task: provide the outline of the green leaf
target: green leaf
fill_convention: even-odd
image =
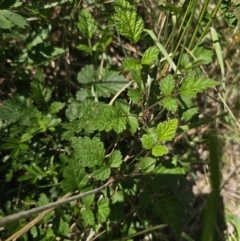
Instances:
[[[92,54],[92,49],[88,46],[84,44],[80,44],[76,46],[77,49],[81,51],[85,52],[89,54]]]
[[[97,94],[97,96],[105,97],[109,97],[112,95],[110,94],[115,94],[124,87],[127,83],[128,83],[121,74],[120,76],[118,72],[112,72],[103,77],[103,79],[96,82],[95,81],[94,87],[95,85],[95,91]]]
[[[122,163],[123,162],[121,152],[119,150],[115,150],[110,156],[109,159],[109,163],[110,167],[114,168],[118,168]]]
[[[200,76],[196,76],[196,73],[194,72],[190,72],[183,81],[183,82],[180,88],[180,94],[184,96],[195,97],[197,93],[201,92],[206,89],[210,87],[213,87],[219,84],[219,83],[215,81],[205,77]]]
[[[76,95],[76,99],[79,101],[83,101],[89,96],[91,96],[91,91],[88,89],[83,89],[79,91],[78,91]]]
[[[63,174],[64,178],[61,183],[61,185],[62,189],[66,192],[73,192],[77,190],[80,190],[87,184],[88,180],[88,173],[87,175],[81,163],[81,159],[78,161],[70,160],[69,165],[64,169],[64,173]]]
[[[212,63],[213,51],[210,49],[205,48],[201,47],[197,47],[196,49],[195,47],[193,54],[198,61],[199,59],[202,63],[203,64],[207,65],[208,64]]]
[[[177,104],[177,100],[173,98],[169,97],[165,97],[162,101],[162,103],[163,107],[167,109],[169,111],[175,112],[176,111],[178,106]]]
[[[163,95],[167,96],[171,94],[175,86],[175,82],[172,75],[167,75],[160,83],[160,90],[162,91]]]
[[[93,204],[95,196],[95,194],[91,195],[89,195],[85,197],[82,198],[82,201],[84,204],[85,205],[88,207],[89,207]],[[92,185],[89,189],[89,186],[88,188],[83,190],[83,192],[90,191],[92,189],[93,189]]]
[[[87,208],[85,210],[84,208],[81,212],[83,220],[83,223],[84,227],[89,226],[93,226],[95,223],[95,221],[93,213],[91,209]]]
[[[152,149],[152,155],[158,157],[158,156],[162,156],[168,153],[168,150],[165,146],[161,145],[155,145]]]
[[[14,149],[19,147],[19,144],[13,143],[5,143],[0,147],[4,150]]]
[[[138,60],[133,58],[128,57],[124,59],[123,63],[123,67],[125,71],[140,70],[142,69],[142,65],[140,64]]]
[[[33,106],[32,108],[31,102],[30,102],[23,97],[21,96],[13,96],[12,98],[5,101],[3,103],[0,107],[0,119],[4,120],[5,121],[9,124],[19,121],[23,125],[29,125],[31,117],[36,116],[38,112]]]
[[[91,39],[94,33],[96,32],[97,28],[97,24],[95,20],[89,12],[85,9],[84,9],[80,12],[79,19],[78,27],[80,31],[86,38]]]
[[[143,146],[145,149],[152,149],[154,145],[154,138],[150,135],[148,134],[144,134],[141,139]]]
[[[178,124],[178,120],[176,119],[171,119],[173,120],[166,121],[162,123],[158,124],[157,129],[157,136],[159,141],[163,141],[172,140],[174,138]]]
[[[64,219],[60,219],[59,228],[58,226],[57,232],[58,234],[63,235],[65,236],[69,234],[70,230],[69,223],[68,223],[64,221],[62,220]]]
[[[88,137],[83,137],[85,138],[79,137],[74,137],[70,140],[72,140],[72,146],[74,150],[73,153],[75,160],[79,160],[79,161],[83,167],[93,167],[97,165],[102,165],[105,155],[105,150],[103,146],[103,144],[99,139],[95,137],[92,140]]]
[[[99,180],[103,181],[109,178],[109,177],[111,173],[111,172],[110,168],[109,168],[105,166],[103,167],[101,167],[95,170],[94,171],[92,175],[93,175],[93,178],[97,179],[95,180]]]
[[[134,103],[138,103],[141,99],[142,101],[143,96],[140,90],[138,89],[129,89],[128,92],[129,99]]]
[[[56,114],[57,113],[64,108],[65,104],[65,103],[58,102],[54,102],[50,105],[49,109],[49,113],[52,114]]]
[[[185,121],[189,121],[195,114],[199,113],[199,111],[198,107],[194,107],[187,109],[183,114],[182,116]]]
[[[30,26],[29,25],[25,18],[24,18],[20,15],[11,11],[7,10],[0,10],[0,28],[6,29],[10,28],[15,25],[23,29],[26,27]]]
[[[145,157],[140,167],[143,171],[145,173],[150,173],[155,167],[156,159],[150,157],[146,157],[146,159]]]
[[[78,72],[77,78],[78,82],[82,84],[91,84],[95,81],[94,80],[95,73],[93,65],[88,65],[84,67],[83,67],[79,73]]]
[[[69,120],[79,119],[79,121],[75,122],[73,127],[65,125],[68,129],[72,128],[70,133],[72,133],[74,127],[76,132],[80,132],[84,127],[86,132],[92,132],[96,130],[102,131],[103,130],[108,131],[113,130],[118,133],[122,132],[126,128],[127,122],[126,118],[120,110],[114,106],[111,106],[100,102],[96,102],[91,100],[86,100],[81,103],[73,102],[67,110],[67,116]]]
[[[120,34],[124,36],[135,43],[138,41],[143,30],[144,26],[143,19],[138,16],[137,15],[136,9],[132,6],[127,1],[123,0],[116,0],[115,3],[115,10],[116,12],[115,17],[116,23],[116,27]]]
[[[131,70],[131,75],[133,79],[137,84],[137,85],[140,90],[143,89],[143,86],[141,74],[141,69],[137,69],[139,70]]]
[[[185,170],[184,169],[179,167],[173,168],[167,168],[165,167],[161,164],[159,165],[154,169],[153,173],[160,174],[172,174],[179,175],[177,174],[181,175],[185,174]]]
[[[43,78],[43,71],[41,70],[39,70],[34,76],[33,82],[31,82],[31,86],[32,94],[31,92],[32,99],[36,101],[39,105],[44,105],[50,100],[53,90],[52,86],[51,88],[45,85],[44,81],[45,82]]]
[[[130,127],[130,130],[133,135],[137,130],[139,127],[139,122],[137,118],[133,116],[129,115],[127,118],[127,122]]]
[[[156,202],[154,202],[153,207],[153,214],[154,216],[162,219],[164,223],[168,224],[171,228],[177,240],[180,238],[180,234],[182,229],[183,219],[184,221],[185,210],[182,203],[181,202],[177,197],[170,195],[168,196],[163,196]]]
[[[147,49],[144,53],[141,60],[141,64],[144,65],[150,65],[155,61],[157,60],[159,52],[160,52],[158,48],[154,47],[151,47]]]
[[[99,200],[97,204],[98,208],[97,217],[100,223],[104,222],[106,221],[109,214],[110,214],[109,201],[108,199],[101,199],[100,202]]]
[[[21,138],[20,141],[21,143],[25,142],[29,140],[33,137],[33,135],[29,133],[24,133]]]

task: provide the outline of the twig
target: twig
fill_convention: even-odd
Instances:
[[[60,205],[68,203],[82,198],[89,195],[94,194],[100,191],[111,184],[115,180],[112,178],[110,178],[107,183],[106,183],[98,188],[94,189],[90,191],[73,196],[63,200],[59,200],[55,202],[51,203],[48,204],[40,207],[34,208],[30,210],[20,212],[16,214],[6,216],[1,219],[0,220],[0,227],[18,220],[22,218],[26,218],[31,216],[42,211],[60,206]]]

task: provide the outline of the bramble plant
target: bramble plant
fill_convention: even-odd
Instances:
[[[19,54],[12,62],[18,82],[28,77],[30,84],[24,91],[15,93],[0,106],[1,148],[1,197],[0,222],[3,227],[2,238],[23,236],[18,240],[79,240],[131,240],[135,237],[151,237],[155,240],[179,240],[185,224],[192,213],[193,194],[187,190],[188,183],[185,175],[191,170],[181,162],[174,140],[176,133],[184,131],[182,127],[190,124],[202,125],[193,119],[199,112],[194,100],[198,93],[202,93],[209,88],[217,86],[218,82],[202,75],[200,64],[210,64],[212,51],[200,45],[178,55],[179,45],[173,50],[174,56],[170,54],[167,45],[161,43],[154,32],[137,12],[136,7],[125,0],[115,0],[112,4],[115,13],[107,17],[103,26],[88,8],[81,8],[76,20],[72,11],[66,18],[60,18],[60,24],[72,20],[72,33],[78,41],[73,50],[85,58],[81,70],[68,83],[75,82],[68,94],[62,88],[68,88],[57,81],[50,84],[45,79],[46,66],[53,60],[60,60],[67,52],[68,47],[57,47],[49,39],[49,35],[54,25],[54,18],[41,26],[49,13],[39,11],[37,4],[44,5],[38,2],[25,7],[26,11],[36,16],[40,28],[32,31],[24,17],[9,10],[2,10],[0,25],[1,29],[28,28],[25,47],[19,50]],[[40,207],[52,202],[66,194],[74,196],[76,192],[84,193],[91,190],[97,190],[63,205],[39,218],[29,233],[21,231],[22,227],[30,227],[27,223],[32,219],[27,215],[11,223],[4,222],[4,216],[28,210],[33,206]],[[117,35],[118,44],[123,49],[122,66],[118,68],[110,61],[109,50]],[[56,4],[71,6],[78,7],[75,1],[60,1]],[[135,54],[129,55],[124,46],[127,42],[133,46]],[[177,39],[181,41],[181,34],[185,31],[182,26]],[[182,20],[184,11],[175,14]],[[171,70],[171,73],[163,74],[164,69]],[[42,10],[54,7],[48,4]],[[17,8],[23,4],[15,1]],[[184,22],[188,29],[189,23]],[[22,74],[21,68],[26,68]],[[105,184],[102,189],[96,189]]]

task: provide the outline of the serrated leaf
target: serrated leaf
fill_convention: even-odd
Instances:
[[[146,157],[146,159],[145,157],[140,167],[143,171],[145,173],[150,173],[155,167],[156,159],[150,157]]]
[[[78,82],[82,84],[92,84],[94,80],[95,73],[93,65],[88,65],[84,67],[83,67],[79,73],[78,72],[77,78]]]
[[[103,79],[98,81],[94,83],[95,89],[97,96],[105,97],[109,97],[112,95],[110,94],[115,94],[124,87],[127,83],[123,76],[121,74],[120,76],[118,72],[113,72],[103,77]]]
[[[88,46],[84,44],[80,44],[76,46],[77,49],[86,53],[91,54],[92,54],[92,49]]]
[[[176,119],[171,119],[173,120],[169,120],[162,123],[158,124],[157,129],[157,136],[159,141],[163,141],[172,140],[174,138],[178,124],[178,120]]]
[[[183,220],[184,220],[185,210],[182,203],[181,202],[177,197],[170,195],[168,196],[163,196],[156,202],[154,202],[153,207],[153,215],[156,217],[160,217],[163,221],[165,223],[169,225],[173,231],[174,235],[175,235],[176,239],[179,239],[182,228]]]
[[[105,166],[103,167],[101,167],[95,170],[94,171],[92,174],[93,178],[97,179],[95,180],[99,180],[103,181],[109,178],[109,177],[111,173],[111,172],[110,168],[109,168]]]
[[[107,218],[110,213],[109,202],[109,200],[105,199],[101,199],[100,202],[99,200],[97,204],[98,208],[97,217],[100,223],[105,222]]]
[[[142,143],[144,148],[149,149],[153,148],[154,144],[154,140],[152,136],[148,134],[144,134],[141,139]]]
[[[64,180],[62,180],[61,185],[62,189],[66,192],[73,192],[77,190],[80,190],[87,184],[88,180],[88,176],[85,171],[81,163],[81,160],[77,161],[72,160],[68,163],[70,164],[64,169],[63,177],[64,175]]]
[[[74,150],[73,152],[73,156],[75,160],[79,160],[79,161],[83,167],[93,167],[97,165],[102,165],[105,155],[105,150],[103,146],[103,144],[99,139],[95,137],[92,139],[88,137],[83,137],[85,138],[79,137],[74,137],[70,140],[72,140],[72,146]]]
[[[147,49],[144,53],[141,60],[141,64],[146,65],[151,65],[155,60],[156,62],[159,53],[159,49],[155,47],[151,47]]]
[[[184,111],[182,116],[185,121],[189,121],[195,114],[199,113],[198,107],[194,107],[187,109],[185,112]]]
[[[141,99],[142,101],[143,96],[140,90],[138,89],[129,89],[128,92],[129,99],[134,103],[138,103]]]
[[[49,203],[49,200],[47,196],[45,195],[47,194],[42,193],[40,196],[39,201],[38,199],[37,206],[39,207],[43,206]]]
[[[164,146],[160,145],[155,145],[152,149],[152,155],[157,157],[162,156],[168,153],[168,149]]]
[[[109,159],[109,163],[110,167],[114,168],[118,168],[121,164],[123,162],[121,152],[119,150],[115,150],[110,156]]]
[[[96,32],[97,28],[97,24],[95,20],[89,12],[85,9],[84,9],[80,12],[79,19],[78,27],[80,31],[86,38],[91,39],[94,33]]]
[[[160,83],[160,90],[162,91],[163,95],[167,96],[171,94],[175,86],[175,82],[172,75],[167,75]]]
[[[140,90],[143,89],[143,86],[141,74],[141,69],[137,69],[139,70],[131,70],[131,75],[133,79],[137,84],[137,85]]]
[[[179,175],[177,174],[181,175],[185,174],[185,170],[184,169],[179,167],[173,168],[167,168],[165,167],[161,164],[159,165],[154,169],[153,173],[160,174],[172,174]]]
[[[89,226],[93,226],[95,223],[95,221],[93,213],[91,209],[87,208],[85,210],[84,208],[81,212],[83,220],[83,223],[84,227]]]
[[[69,234],[70,230],[69,224],[61,219],[60,220],[59,226],[57,232],[57,233],[65,236]]]
[[[0,16],[1,16],[0,20],[3,20],[1,21],[0,22],[0,28],[6,28],[4,29],[11,28],[11,27],[15,25],[23,29],[26,27],[30,26],[29,25],[25,18],[24,18],[20,15],[11,11],[7,10],[0,10]],[[6,22],[10,22],[11,24],[10,24]],[[10,25],[12,24],[12,26]]]
[[[137,118],[133,116],[129,115],[127,118],[127,122],[130,127],[130,130],[133,135],[137,130],[139,127],[139,122]]]
[[[19,147],[19,144],[15,143],[5,143],[0,147],[4,150],[14,149]]]
[[[200,76],[196,76],[196,73],[194,72],[190,72],[192,73],[189,73],[183,81],[183,82],[180,88],[180,94],[184,96],[195,97],[197,93],[201,92],[206,89],[210,87],[213,87],[219,84],[219,83],[215,81],[205,77]]]
[[[125,60],[123,62],[123,67],[125,71],[140,70],[142,69],[142,66],[137,59],[132,58],[128,57],[129,58],[125,58]]]
[[[116,0],[115,3],[115,10],[116,12],[115,17],[116,23],[116,27],[120,34],[124,36],[135,43],[138,41],[143,30],[144,26],[143,19],[138,16],[137,15],[136,9],[132,6],[127,1],[123,0]]]
[[[197,59],[198,60],[202,61],[203,64],[207,64],[206,65],[211,63],[212,61],[213,51],[210,49],[205,48],[201,47],[196,47],[193,53],[193,54]]]
[[[79,91],[78,91],[76,95],[76,99],[79,101],[83,101],[89,96],[91,96],[91,91],[88,89],[83,89]]]
[[[113,190],[113,192],[111,196],[111,200],[113,204],[117,202],[123,202],[124,200],[124,195],[123,191],[119,191]]]
[[[64,108],[65,104],[65,103],[58,102],[54,102],[50,105],[49,109],[49,113],[53,114],[57,113]]]
[[[81,131],[84,127],[86,132],[92,132],[96,130],[102,131],[103,130],[108,131],[113,130],[118,133],[122,132],[126,128],[127,122],[126,117],[115,106],[111,106],[100,102],[96,102],[91,100],[86,100],[81,103],[73,102],[69,107],[66,114],[69,120],[79,119],[80,120],[73,124],[76,129],[77,127],[77,131]]]
[[[95,195],[94,193],[93,195],[89,195],[85,197],[82,198],[82,201],[84,204],[85,205],[88,207],[90,207],[94,201]],[[89,191],[93,188],[91,187],[89,190],[89,186],[88,188],[83,190],[83,192]]]
[[[44,105],[50,100],[53,90],[54,89],[47,86],[45,86],[45,85],[43,77],[43,71],[41,70],[39,70],[34,76],[33,82],[31,82],[31,91],[32,89],[31,96],[34,101],[35,101],[40,105]]]
[[[169,111],[175,112],[176,111],[178,106],[177,104],[177,100],[173,98],[169,97],[165,97],[162,101],[162,103],[163,107],[167,109]]]
[[[19,121],[24,125],[29,125],[30,121],[30,118],[36,115],[37,115],[38,111],[33,107],[32,106],[29,101],[27,101],[24,97],[20,96],[13,96],[12,98],[5,101],[3,103],[0,107],[0,119],[1,119],[9,123],[10,124]]]

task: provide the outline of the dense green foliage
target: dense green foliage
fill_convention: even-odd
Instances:
[[[100,193],[96,193],[71,203],[62,205],[42,219],[27,232],[23,232],[19,240],[71,240],[92,240],[95,236],[100,240],[131,240],[150,236],[154,240],[179,240],[182,232],[186,232],[189,219],[193,214],[193,195],[186,177],[190,171],[191,163],[183,158],[187,146],[174,141],[176,134],[183,132],[185,127],[198,126],[207,123],[209,119],[198,120],[199,109],[194,100],[208,89],[221,84],[205,75],[200,67],[211,64],[213,52],[203,41],[209,30],[209,21],[213,21],[206,9],[198,16],[193,14],[203,9],[196,3],[171,5],[166,2],[159,5],[160,10],[179,21],[167,24],[164,35],[159,39],[149,23],[141,14],[142,5],[124,0],[116,0],[110,3],[67,0],[45,3],[41,1],[6,1],[0,3],[1,52],[0,56],[3,79],[15,88],[14,93],[5,93],[5,97],[0,107],[1,149],[0,174],[0,216],[5,216],[55,201],[70,192],[85,192],[99,187],[110,179],[115,181]],[[32,218],[27,218],[5,225],[0,237],[6,239],[26,225]],[[191,26],[198,24],[197,33]],[[192,36],[188,43],[188,36]]]

